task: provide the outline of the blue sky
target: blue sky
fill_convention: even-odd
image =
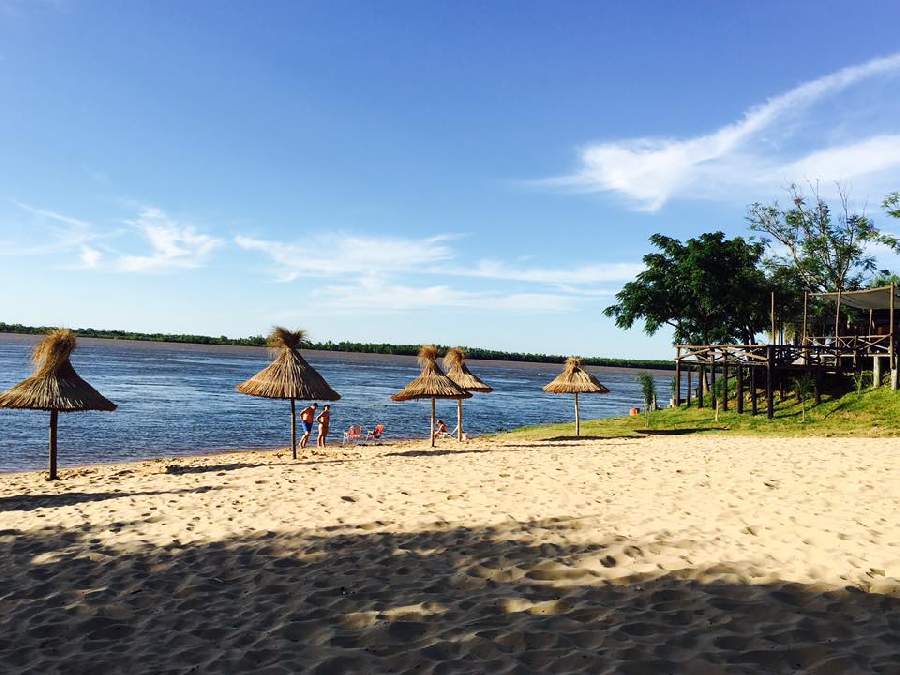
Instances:
[[[654,231],[684,238],[715,229],[742,234],[747,203],[781,197],[790,181],[842,182],[879,223],[890,228],[877,206],[885,193],[900,187],[900,5],[894,2],[622,3],[432,2],[348,3],[93,2],[0,0],[0,284],[0,321],[240,336],[264,332],[275,323],[308,328],[314,339],[457,343],[518,350],[634,357],[670,356],[670,336],[618,331],[601,313],[616,291],[636,273]]]

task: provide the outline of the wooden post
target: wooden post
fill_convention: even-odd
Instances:
[[[462,399],[457,399],[457,411],[458,415],[457,436],[457,440],[462,443],[463,437],[463,416]]]
[[[757,367],[751,365],[750,372],[750,391],[751,413],[754,416],[758,414],[758,407],[757,388],[756,375]]]
[[[736,375],[736,410],[738,414],[743,414],[744,410],[744,369],[738,364]]]
[[[435,447],[435,430],[436,408],[436,402],[435,398],[432,398],[431,413],[431,447]]]
[[[699,371],[698,396],[698,408],[704,408],[704,390],[706,377],[705,372],[705,366],[701,364]]]
[[[890,320],[889,339],[890,350],[889,359],[891,374],[891,386],[892,390],[897,390],[897,379],[896,375],[897,365],[896,358],[895,329],[895,285],[893,282],[890,287],[889,320]]]
[[[49,438],[49,469],[48,480],[58,480],[57,465],[57,436],[58,414],[58,410],[50,410]]]
[[[881,386],[882,375],[881,366],[881,357],[876,354],[872,357],[873,359],[873,378],[872,387],[877,388]]]
[[[815,404],[817,405],[821,404],[821,394],[822,372],[822,368],[820,364],[815,370],[814,383],[815,390],[814,394],[815,398]]]
[[[835,343],[837,346],[837,342],[839,335],[840,313],[842,294],[842,292],[839,288],[837,295],[836,307],[835,320]]]
[[[807,341],[807,334],[808,312],[808,291],[804,291],[803,316],[802,339],[801,344],[805,345]]]
[[[692,369],[688,366],[687,375],[687,392],[686,399],[687,407],[691,407],[692,393]]]
[[[715,360],[710,369],[710,391],[711,407],[715,410],[718,404],[718,399],[716,391],[716,371]]]
[[[723,364],[723,390],[722,401],[721,406],[723,411],[728,412],[728,380],[729,372],[727,362],[726,360]]]
[[[295,402],[294,398],[290,398],[291,414],[291,438],[292,458],[296,460],[297,458],[296,422],[296,415]]]
[[[680,350],[680,346],[676,346],[675,378],[675,382],[674,403],[675,407],[679,407],[681,403],[681,371]]]
[[[770,344],[767,348],[766,388],[767,418],[774,419],[774,390],[775,346]]]
[[[577,392],[574,394],[575,398],[575,420],[576,436],[580,436],[580,420],[579,397]]]

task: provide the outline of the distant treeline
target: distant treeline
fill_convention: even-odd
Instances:
[[[146,333],[118,330],[101,330],[89,328],[74,329],[78,336],[107,339],[213,345],[266,346],[266,338],[260,335],[243,338],[214,337],[210,336],[185,334]],[[374,344],[344,341],[338,342],[327,341],[323,343],[309,342],[306,347],[313,350],[416,356],[421,345]],[[508,352],[475,347],[462,347],[468,358],[475,360],[491,360],[550,363],[564,363],[566,356],[531,353]],[[674,362],[667,360],[651,360],[590,357],[582,359],[587,365],[635,368],[660,369],[674,370]],[[36,327],[0,322],[0,333],[42,334],[54,329],[51,327]],[[438,349],[442,354],[450,347],[438,345]]]

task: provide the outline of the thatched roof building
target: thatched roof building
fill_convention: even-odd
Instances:
[[[468,369],[465,362],[465,354],[462,349],[455,347],[448,350],[443,360],[447,376],[458,386],[466,391],[482,393],[491,393],[493,389]]]
[[[438,350],[432,345],[421,346],[418,356],[419,363],[422,369],[420,375],[413,380],[401,391],[391,396],[392,400],[399,402],[420,399],[431,399],[431,430],[430,434],[431,446],[435,447],[435,439],[436,399],[451,399],[460,400],[466,398],[471,398],[472,394],[461,388],[442,372],[437,363]]]
[[[0,394],[0,408],[8,408],[66,412],[93,411],[114,411],[117,407],[77,374],[70,361],[70,357],[76,346],[76,337],[71,330],[56,330],[44,337],[35,347],[32,354],[34,373],[7,391]]]
[[[239,392],[253,396],[278,399],[317,400],[335,401],[340,399],[340,395],[332,389],[320,374],[300,355],[299,351],[306,337],[306,332],[302,330],[290,331],[282,327],[275,327],[269,337],[268,343],[273,359],[272,363],[252,377],[236,386]]]
[[[419,399],[457,399],[468,398],[472,395],[460,387],[446,375],[442,372],[436,361],[438,354],[437,348],[431,345],[425,345],[419,351],[418,360],[422,370],[419,376],[414,379],[401,391],[391,396],[393,401],[405,401]]]
[[[582,360],[575,357],[571,357],[566,360],[563,372],[542,389],[549,393],[560,394],[567,393],[571,394],[590,393],[609,393],[608,389],[594,376],[582,368]]]
[[[70,357],[76,346],[75,334],[69,330],[55,330],[43,338],[33,350],[34,374],[0,395],[0,408],[41,410],[50,412],[49,429],[49,480],[58,479],[57,466],[57,432],[59,412],[102,411],[114,411],[118,406],[107,399],[77,374],[70,361]]]
[[[575,428],[576,436],[580,436],[580,417],[579,394],[586,393],[609,393],[608,389],[594,376],[582,368],[582,361],[575,357],[571,357],[566,360],[563,372],[542,389],[547,392],[557,394],[574,394],[575,410]]]

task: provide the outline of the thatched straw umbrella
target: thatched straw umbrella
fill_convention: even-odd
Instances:
[[[595,377],[582,368],[582,362],[579,358],[571,357],[566,360],[563,372],[550,383],[543,388],[546,392],[559,394],[564,393],[572,393],[575,397],[575,416],[576,436],[580,436],[580,420],[579,393],[609,393],[608,389]]]
[[[58,480],[57,465],[57,428],[59,412],[100,411],[113,411],[118,407],[103,396],[77,374],[70,361],[70,356],[76,346],[76,337],[71,330],[56,330],[46,335],[35,347],[32,354],[34,374],[0,395],[0,408],[42,410],[50,412],[49,439],[49,480]]]
[[[456,347],[449,349],[443,360],[447,375],[457,386],[469,392],[489,393],[494,390],[478,377],[469,371],[465,363],[465,354],[461,348]],[[457,404],[458,423],[457,428],[457,437],[459,441],[463,441],[463,422],[462,399],[458,399]]]
[[[457,385],[441,371],[436,361],[438,353],[437,348],[431,345],[421,346],[418,356],[419,363],[422,369],[421,374],[412,381],[401,391],[391,396],[391,399],[397,402],[420,399],[431,399],[431,446],[435,447],[435,431],[436,399],[459,399],[468,398],[473,395]]]
[[[302,330],[290,331],[281,327],[275,327],[267,340],[273,360],[271,364],[252,377],[236,387],[239,392],[253,396],[276,399],[289,399],[291,411],[291,436],[292,458],[297,459],[296,436],[296,415],[295,400],[322,400],[335,401],[340,399],[340,395],[331,388],[320,374],[302,358],[299,351],[306,337],[306,332]]]

